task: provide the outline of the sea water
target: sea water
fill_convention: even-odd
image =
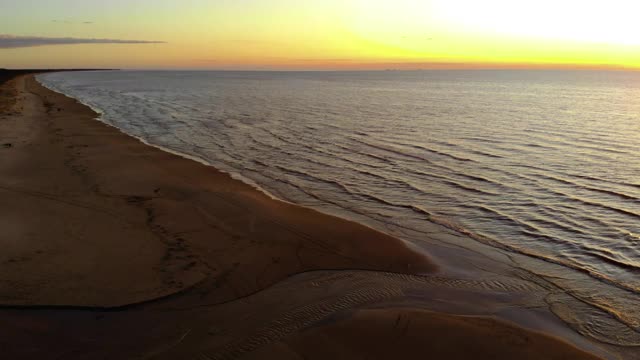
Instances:
[[[101,112],[102,120],[147,142],[210,163],[285,200],[363,222],[409,241],[418,242],[436,222],[471,236],[468,241],[480,241],[520,257],[519,266],[542,276],[604,315],[590,322],[586,331],[605,342],[640,346],[640,72],[590,71],[458,70],[452,71],[322,72],[228,72],[124,71],[52,73],[38,76],[46,86],[74,97]],[[542,271],[545,263],[554,265]]]

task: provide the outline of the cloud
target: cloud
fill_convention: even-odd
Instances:
[[[59,20],[55,19],[50,21],[54,23],[69,24],[73,24],[77,23],[82,24],[92,24],[95,22],[91,21],[81,21],[63,20]]]
[[[53,37],[22,36],[0,34],[0,49],[17,48],[54,45],[94,44],[161,44],[166,42],[160,41],[135,40],[113,39],[80,38],[64,37],[59,38]]]

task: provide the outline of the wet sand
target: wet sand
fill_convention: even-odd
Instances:
[[[0,93],[0,212],[0,305],[0,315],[6,325],[0,331],[0,346],[10,358],[142,358],[167,359],[190,358],[388,358],[429,355],[438,358],[509,359],[513,358],[584,359],[597,358],[562,340],[486,316],[512,307],[521,298],[536,293],[536,288],[508,287],[445,278],[438,274],[439,267],[429,256],[394,238],[361,225],[273,199],[215,169],[150,147],[100,122],[92,110],[74,100],[41,87],[32,76],[21,76],[4,84]],[[567,340],[575,343],[577,338],[567,332]]]

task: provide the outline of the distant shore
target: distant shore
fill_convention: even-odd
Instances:
[[[3,228],[0,278],[0,316],[8,324],[0,333],[0,342],[8,357],[25,359],[67,357],[124,359],[138,357],[161,359],[190,358],[271,358],[288,359],[429,357],[459,359],[593,359],[598,358],[555,338],[490,318],[428,311],[427,306],[406,295],[419,286],[431,308],[438,298],[490,307],[502,306],[489,298],[512,296],[499,294],[483,295],[433,275],[439,270],[432,258],[407,246],[404,242],[364,226],[273,199],[211,167],[150,147],[94,119],[98,115],[77,101],[42,87],[32,75],[21,75],[3,84],[0,93],[0,191],[3,201],[0,218]]]

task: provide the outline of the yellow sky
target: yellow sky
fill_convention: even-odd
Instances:
[[[75,44],[3,48],[0,37],[0,67],[107,67],[132,68],[337,69],[455,67],[520,67],[559,66],[640,68],[640,22],[635,19],[640,13],[640,1],[616,0],[601,1],[553,0],[520,1],[494,0],[473,1],[463,0],[326,0],[322,1],[276,0],[114,0],[108,1],[86,0],[24,0],[18,1],[0,0],[3,10],[0,14],[0,34],[25,37],[163,41],[159,44]]]

